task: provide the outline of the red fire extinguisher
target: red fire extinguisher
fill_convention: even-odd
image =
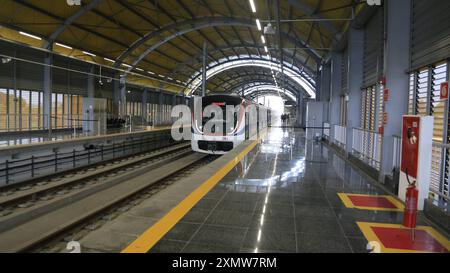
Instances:
[[[403,224],[406,227],[415,229],[417,221],[418,203],[418,191],[416,187],[416,180],[412,183],[410,183],[409,178],[407,171],[406,172],[407,180],[409,185],[406,192],[405,205],[404,211]]]

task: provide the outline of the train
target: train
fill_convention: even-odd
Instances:
[[[271,110],[262,105],[233,94],[213,94],[201,97],[201,106],[199,102],[197,106],[202,108],[198,115],[193,114],[191,129],[192,133],[191,138],[191,146],[193,151],[202,153],[219,155],[224,154],[232,150],[245,140],[256,139],[261,132],[271,125]],[[215,117],[216,114],[210,114],[211,105],[220,107],[224,117]],[[228,114],[229,118],[222,118],[227,116],[227,106],[233,106],[235,111]],[[195,103],[191,103],[192,112],[195,113]]]

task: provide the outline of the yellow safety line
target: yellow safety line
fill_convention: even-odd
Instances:
[[[347,208],[353,208],[363,210],[387,211],[403,211],[404,207],[404,205],[399,201],[393,197],[389,195],[377,195],[357,194],[341,193],[337,193],[341,200]],[[375,197],[383,197],[389,200],[392,204],[396,206],[396,208],[382,208],[378,207],[362,206],[358,206],[354,205],[349,196],[354,196]]]
[[[366,222],[357,222],[357,224],[361,230],[368,242],[378,242],[380,246],[381,253],[430,253],[426,251],[407,250],[401,249],[389,248],[385,247],[373,230],[372,227],[376,227],[393,228],[411,230],[411,229],[405,227],[399,224],[372,223]],[[427,226],[418,226],[415,230],[421,230],[426,232],[430,235],[444,247],[450,252],[450,241],[448,240],[442,235],[437,231],[431,227]]]
[[[124,249],[123,249],[121,253],[146,253],[168,232],[204,197],[216,184],[220,181],[259,143],[260,139],[254,141],[240,153],[201,185],[156,223],[148,229],[132,243]]]

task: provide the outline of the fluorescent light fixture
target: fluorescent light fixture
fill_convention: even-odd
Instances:
[[[249,0],[249,1],[251,8],[252,12],[255,13],[256,13],[256,8],[254,0]]]
[[[22,35],[35,39],[39,40],[43,40],[39,37],[25,32],[20,31],[19,33]]]
[[[105,61],[106,59],[106,61],[114,63],[115,61],[111,59],[107,58],[104,58]]]
[[[168,78],[169,80],[173,80],[173,78],[169,77]]]
[[[72,50],[73,48],[69,46],[59,43],[55,43],[56,46],[57,44],[57,46]]]
[[[122,67],[123,66],[130,68],[131,68],[131,65],[125,64],[127,63],[122,63]]]
[[[155,73],[151,71],[148,71],[146,72],[152,75],[155,75]]]
[[[143,69],[139,68],[134,68],[139,71],[145,71]]]
[[[164,78],[165,78],[165,76],[160,74],[157,76]]]
[[[82,52],[83,54],[88,55],[94,57],[96,57],[96,55],[89,52],[83,51]]]
[[[264,46],[264,49],[266,53],[268,53],[268,49],[267,46]]]
[[[263,30],[262,29],[261,24],[259,19],[256,19],[256,24],[259,31]]]
[[[261,40],[264,45],[266,42],[264,35],[261,35]]]
[[[176,82],[181,83],[183,83],[179,80],[176,80]]]

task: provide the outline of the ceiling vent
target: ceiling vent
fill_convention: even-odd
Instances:
[[[264,34],[269,35],[274,35],[276,34],[276,30],[271,24],[270,22],[268,25],[264,27]]]

